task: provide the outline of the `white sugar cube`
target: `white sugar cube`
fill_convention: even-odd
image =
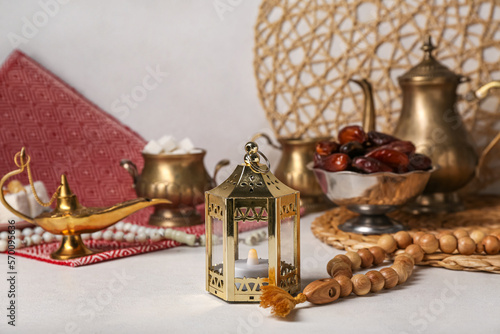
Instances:
[[[178,146],[180,149],[184,149],[185,151],[189,152],[194,149],[194,145],[190,139],[189,138],[185,138],[179,142]]]
[[[161,153],[163,149],[161,145],[159,145],[156,141],[152,140],[146,144],[146,145],[143,150],[143,153],[153,154],[157,154]]]
[[[197,148],[193,149],[188,153],[196,154],[197,153],[202,153],[202,150]]]
[[[186,154],[189,152],[181,148],[179,148],[175,150],[169,153],[173,154]]]
[[[177,143],[173,136],[168,136],[166,135],[162,137],[157,141],[160,146],[162,146],[164,152],[167,153],[171,152],[172,151],[177,148]]]
[[[32,192],[30,185],[25,186],[27,194],[27,199],[29,203],[30,209],[30,217],[36,217],[44,211],[44,207],[39,204],[36,200]],[[41,201],[46,203],[50,200],[48,196],[47,191],[42,181],[34,181],[34,187],[36,192]]]
[[[6,194],[5,197],[6,202],[14,209],[28,216],[31,214],[29,204],[26,193],[23,191],[17,193],[11,194]],[[23,220],[16,216],[8,210],[2,205],[0,205],[0,222],[6,222],[10,220],[20,221]]]

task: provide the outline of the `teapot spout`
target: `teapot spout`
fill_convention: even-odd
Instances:
[[[171,201],[164,199],[152,198],[154,199],[142,198],[137,198],[135,199],[129,200],[115,205],[108,208],[87,208],[89,212],[89,217],[88,224],[93,225],[97,228],[101,229],[111,225],[140,210],[144,208],[160,204],[170,204]]]
[[[373,97],[372,86],[368,80],[365,78],[360,80],[351,79],[349,80],[357,84],[361,87],[364,94],[364,105],[362,125],[365,132],[374,131],[376,126],[375,121],[375,110]]]
[[[162,204],[170,204],[171,202],[165,199],[155,199],[138,198],[127,201],[105,208],[97,207],[80,207],[76,210],[62,212],[57,209],[52,212],[45,212],[34,218],[35,223],[51,233],[58,234],[68,235],[86,233],[90,233],[101,230],[110,226],[141,209],[155,205]]]

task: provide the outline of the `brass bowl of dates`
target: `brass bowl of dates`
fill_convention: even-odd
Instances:
[[[404,225],[386,216],[386,214],[397,209],[418,196],[422,193],[432,173],[436,168],[432,166],[432,162],[427,156],[415,153],[415,146],[410,142],[400,140],[392,136],[374,131],[366,133],[358,126],[347,126],[339,132],[338,141],[322,141],[317,144],[314,161],[309,164],[326,196],[336,204],[359,214],[360,215],[338,226],[342,231],[364,234],[377,234],[392,233],[406,229]]]

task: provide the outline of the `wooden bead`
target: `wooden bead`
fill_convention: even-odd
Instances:
[[[496,255],[500,250],[500,242],[498,238],[494,236],[490,235],[488,235],[483,239],[484,251],[489,255]]]
[[[373,265],[377,265],[385,261],[385,252],[381,247],[377,246],[374,246],[367,249],[371,252],[371,253],[373,256]]]
[[[449,230],[442,230],[444,231],[440,231],[437,236],[437,239],[442,239],[440,238],[446,235],[453,235],[453,232]]]
[[[397,265],[399,264],[402,265],[408,274],[409,277],[412,273],[414,266],[415,263],[413,258],[410,254],[402,253],[404,254],[399,254],[394,260],[394,264]]]
[[[409,245],[405,250],[406,253],[412,256],[415,262],[415,263],[419,263],[422,261],[425,254],[421,247],[420,246],[416,244],[411,244],[413,245]]]
[[[345,276],[336,276],[335,279],[339,284],[340,286],[340,297],[345,297],[351,294],[353,287],[353,285],[351,279]]]
[[[345,257],[346,255],[350,260],[352,265],[351,267],[352,271],[358,270],[361,266],[362,261],[358,253],[357,252],[349,251],[345,253]]]
[[[415,232],[413,235],[413,243],[415,244],[419,244],[419,241],[422,236],[426,234],[425,232],[419,231],[420,232]]]
[[[481,243],[485,236],[485,234],[483,231],[479,230],[475,230],[470,233],[470,238],[477,244]]]
[[[340,294],[341,288],[339,284],[336,280],[332,278],[324,279],[317,280],[312,282],[306,286],[303,292],[306,296],[307,300],[308,301],[314,304],[324,304],[332,302],[339,298]]]
[[[395,270],[389,267],[380,270],[380,272],[384,278],[385,282],[384,287],[385,289],[389,289],[392,288],[397,285],[398,281],[398,276]]]
[[[415,265],[415,261],[412,255],[405,252],[405,253],[398,254],[394,259],[394,262],[402,262],[407,263],[413,267]]]
[[[397,248],[397,244],[395,238],[390,235],[382,235],[379,239],[377,243],[377,245],[383,249],[386,253],[390,253],[394,252]]]
[[[365,295],[369,293],[371,289],[371,283],[368,277],[362,274],[356,274],[358,275],[354,275],[351,279],[351,281],[353,285],[353,291],[356,295],[360,296]]]
[[[341,260],[339,261],[341,262],[336,262],[332,267],[330,272],[330,276],[334,278],[338,276],[345,276],[351,278],[352,274],[351,265],[346,263]]]
[[[352,265],[351,261],[346,255],[342,254],[339,254],[334,257],[335,258],[340,259],[344,262],[350,266]]]
[[[445,253],[450,254],[454,252],[457,248],[457,240],[455,236],[453,235],[443,235],[439,240],[439,246],[442,252]]]
[[[371,252],[367,249],[364,248],[357,251],[357,252],[361,259],[361,266],[362,268],[366,268],[370,267],[373,263],[374,258]]]
[[[401,284],[407,281],[409,274],[404,265],[400,264],[395,264],[390,267],[397,273],[398,279],[398,284]]]
[[[405,231],[400,231],[395,234],[394,235],[394,239],[395,239],[397,243],[397,247],[400,249],[404,249],[408,247],[411,243],[412,245],[413,240],[409,233]]]
[[[484,252],[484,246],[483,242],[479,242],[481,243],[476,243],[476,253],[480,254]]]
[[[380,272],[373,270],[371,271],[370,271],[365,274],[371,282],[371,292],[377,292],[383,289],[385,284],[385,280],[383,275]]]
[[[453,234],[458,240],[459,238],[469,236],[469,234],[466,230],[462,229],[458,229],[454,231]]]
[[[470,255],[474,253],[476,249],[476,244],[472,238],[468,237],[463,237],[458,239],[458,244],[457,248],[460,254],[465,255]]]
[[[425,253],[427,254],[431,254],[435,252],[436,252],[439,247],[439,243],[435,236],[431,234],[424,234],[419,240],[419,244],[422,248]]]
[[[326,269],[328,274],[330,275],[331,272],[334,265],[338,263],[344,263],[346,262],[342,259],[337,257],[332,258],[327,264],[327,268]]]

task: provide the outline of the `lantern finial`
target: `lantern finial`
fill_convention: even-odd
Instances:
[[[253,172],[258,173],[262,173],[262,174],[266,173],[270,171],[270,162],[264,154],[258,150],[258,145],[254,142],[250,141],[245,145],[245,149],[247,153],[245,154],[244,159],[245,163],[251,168]],[[260,164],[260,159],[261,157],[265,159],[266,165]]]

